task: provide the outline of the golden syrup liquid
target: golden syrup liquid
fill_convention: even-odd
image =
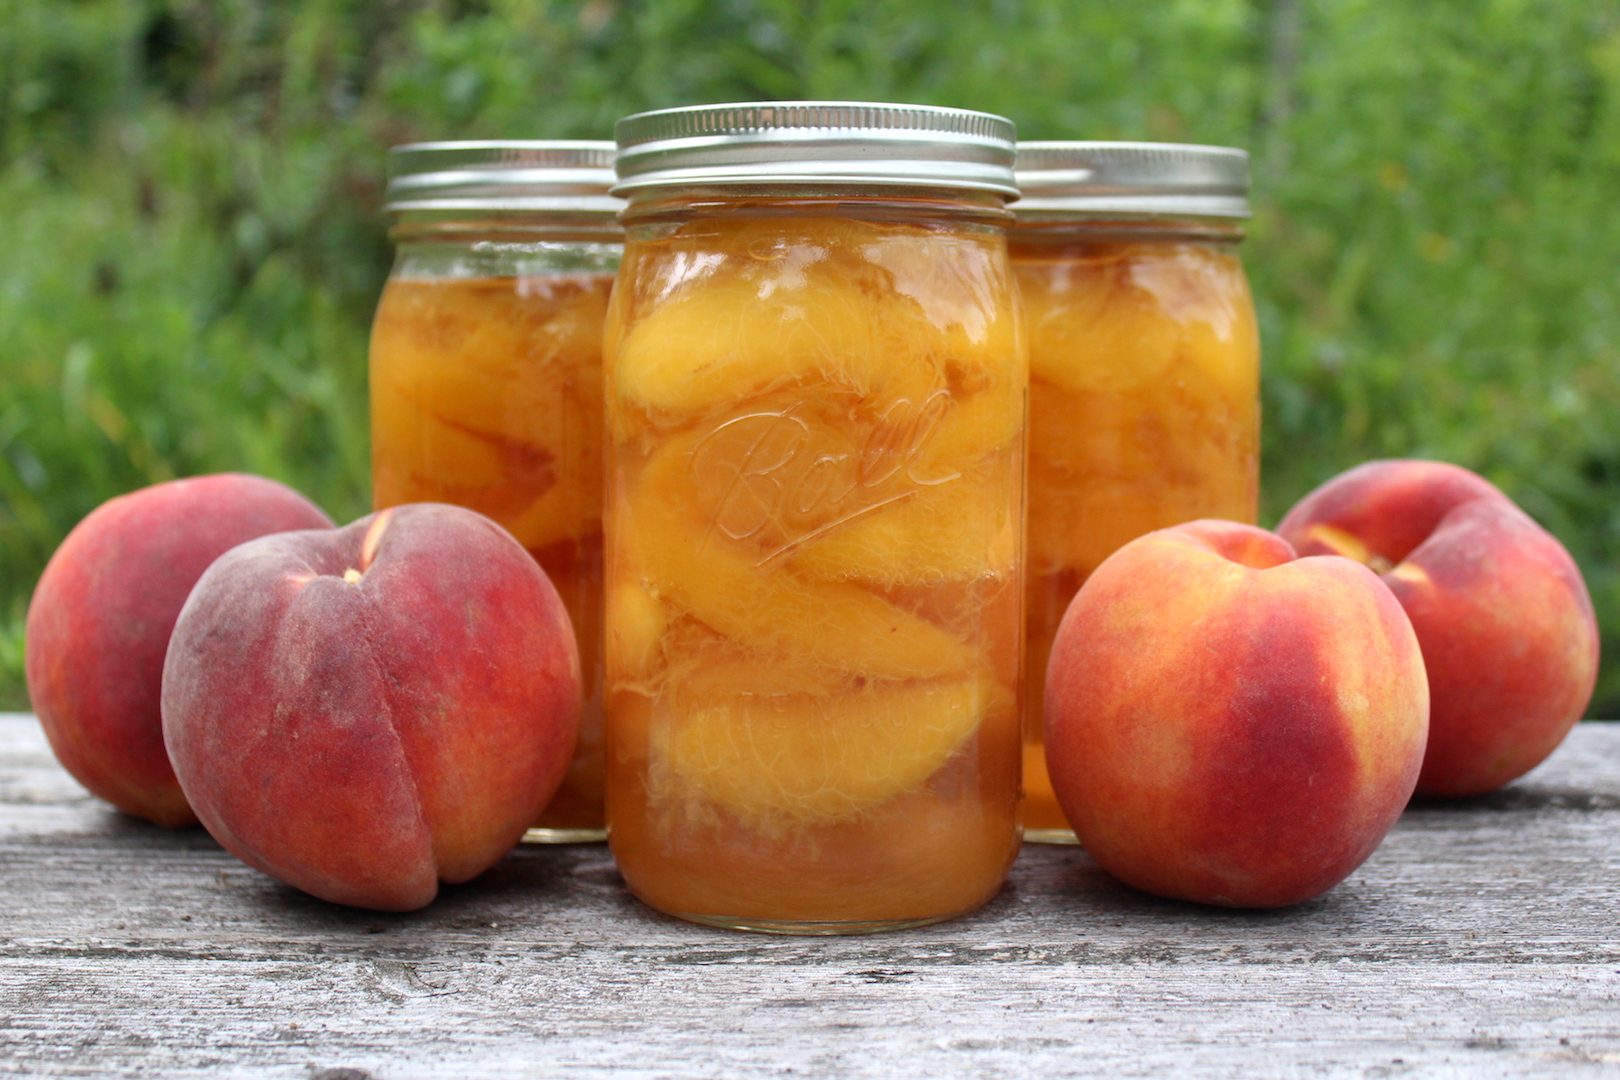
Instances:
[[[1003,236],[985,227],[909,225],[809,216],[690,221],[676,229],[632,231],[609,322],[608,801],[611,846],[630,889],[652,906],[696,921],[757,930],[839,933],[933,922],[976,908],[997,892],[1018,846],[1022,457],[1026,368]]]
[[[609,274],[586,273],[482,278],[395,278],[384,289],[372,332],[370,355],[373,488],[376,509],[418,501],[446,502],[474,509],[501,524],[527,548],[550,577],[573,620],[581,662],[584,695],[578,748],[563,783],[537,824],[543,839],[601,839],[604,833],[602,698],[602,485],[603,481],[602,330],[613,280]]]
[[[1053,794],[1042,745],[1042,703],[1049,652],[1064,611],[1092,571],[1120,546],[1150,531],[1205,517],[1255,523],[1258,508],[1259,344],[1251,295],[1239,259],[1217,246],[1195,242],[1020,242],[1015,235],[1011,254],[1026,313],[1030,360],[1026,709],[1023,764],[1026,838],[1073,842],[1073,834]]]

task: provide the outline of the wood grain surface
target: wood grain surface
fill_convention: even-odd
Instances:
[[[1322,899],[1279,912],[1231,912],[1154,899],[1112,883],[1079,849],[1027,846],[1004,892],[978,915],[949,924],[887,935],[827,940],[754,936],[693,926],[650,912],[626,893],[604,845],[520,848],[492,871],[413,915],[381,915],[318,902],[241,865],[200,830],[169,832],[120,815],[91,798],[57,766],[33,717],[0,714],[0,1075],[67,1077],[285,1077],[306,1080],[406,1080],[419,1077],[1329,1077],[1620,1076],[1620,725],[1582,724],[1548,764],[1502,793],[1461,803],[1414,805],[1370,862]]]

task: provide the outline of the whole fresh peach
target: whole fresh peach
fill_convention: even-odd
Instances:
[[[1147,534],[1105,560],[1076,595],[1059,626],[1047,672],[1045,726],[1048,768],[1060,804],[1081,843],[1105,870],[1135,887],[1165,896],[1237,907],[1275,907],[1305,900],[1339,883],[1374,850],[1409,801],[1423,756],[1428,700],[1420,652],[1409,623],[1387,588],[1366,568],[1341,558],[1297,558],[1287,543],[1270,532],[1237,523],[1205,520]]]
[[[1597,676],[1599,639],[1593,608],[1579,569],[1562,545],[1488,481],[1458,466],[1433,461],[1387,460],[1368,462],[1337,477],[1303,498],[1285,517],[1277,530],[1304,554],[1342,554],[1373,567],[1390,587],[1410,618],[1422,648],[1432,696],[1430,740],[1417,791],[1430,796],[1466,796],[1492,791],[1535,767],[1556,748],[1589,704]]]
[[[89,514],[67,536],[48,563],[33,594],[26,621],[25,670],[31,701],[54,751],[64,767],[90,791],[125,812],[169,827],[197,824],[165,753],[161,728],[160,689],[165,653],[173,625],[194,584],[213,560],[239,543],[275,532],[331,526],[331,521],[311,502],[283,484],[248,474],[219,474],[161,483],[108,501]]]
[[[215,839],[249,865],[328,901],[386,910],[415,910],[434,899],[439,883],[472,879],[511,849],[557,789],[573,752],[580,704],[580,669],[572,628],[558,594],[536,562],[501,526],[470,510],[439,504],[410,504],[378,512],[341,529],[284,533],[241,545],[217,560],[199,580],[174,629],[163,678],[163,726],[170,759],[193,808]]]

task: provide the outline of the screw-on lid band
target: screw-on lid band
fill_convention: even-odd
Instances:
[[[1016,173],[1023,196],[1015,210],[1019,218],[1057,213],[1115,213],[1204,217],[1249,218],[1247,194],[1249,186],[1248,153],[1241,149],[1211,146],[1124,142],[1026,142],[1018,143]]]
[[[986,113],[918,105],[847,102],[760,102],[696,106],[637,114],[618,121],[615,131],[619,149],[615,194],[623,195],[657,188],[749,186],[921,186],[993,193],[1011,201],[1019,196],[1012,172],[1015,130],[1010,120]]]
[[[550,141],[472,141],[405,144],[391,149],[388,156],[387,210],[392,211],[547,211],[574,216],[612,218],[625,204],[611,195],[615,146],[611,141]]]

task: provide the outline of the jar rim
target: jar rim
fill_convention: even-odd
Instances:
[[[1193,144],[1083,141],[1030,141],[1017,144],[1016,176],[1024,197],[1015,211],[1019,217],[1109,213],[1200,218],[1249,218],[1249,155],[1241,148]]]
[[[411,143],[395,146],[388,153],[388,180],[385,209],[392,214],[416,211],[520,212],[553,212],[611,219],[625,204],[611,195],[615,143],[598,140],[470,140]]]
[[[616,124],[618,182],[611,191],[618,196],[658,189],[738,186],[811,187],[929,187],[992,193],[1009,202],[1019,196],[1012,169],[1016,128],[1007,118],[970,110],[909,104],[833,101],[732,102],[658,110],[625,117]]]

